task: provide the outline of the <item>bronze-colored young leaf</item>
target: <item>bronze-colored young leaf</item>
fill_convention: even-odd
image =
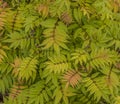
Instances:
[[[9,97],[13,99],[15,99],[22,91],[22,90],[26,88],[26,86],[24,86],[19,83],[15,83],[11,89],[11,91]]]
[[[72,18],[68,12],[64,12],[63,14],[62,12],[61,19],[62,21],[68,25],[72,22]]]
[[[66,81],[66,86],[67,88],[70,84],[72,87],[78,86],[77,85],[81,79],[81,77],[78,71],[72,70],[70,70],[66,72],[63,77],[63,80]]]

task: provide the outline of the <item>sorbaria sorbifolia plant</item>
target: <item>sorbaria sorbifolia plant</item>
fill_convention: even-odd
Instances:
[[[3,96],[3,100],[4,104],[120,104],[120,0],[0,0],[0,92]]]

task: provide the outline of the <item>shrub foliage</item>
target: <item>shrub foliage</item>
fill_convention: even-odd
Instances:
[[[4,104],[120,104],[120,37],[120,0],[4,0],[0,0],[0,92],[4,97]]]

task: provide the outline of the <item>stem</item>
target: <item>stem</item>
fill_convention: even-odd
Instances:
[[[109,72],[108,76],[108,80],[110,80],[111,73],[113,68],[113,65],[112,65]]]

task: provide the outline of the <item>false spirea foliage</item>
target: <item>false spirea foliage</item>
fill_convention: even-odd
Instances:
[[[120,104],[120,0],[0,0],[0,91],[4,98],[4,104]]]

